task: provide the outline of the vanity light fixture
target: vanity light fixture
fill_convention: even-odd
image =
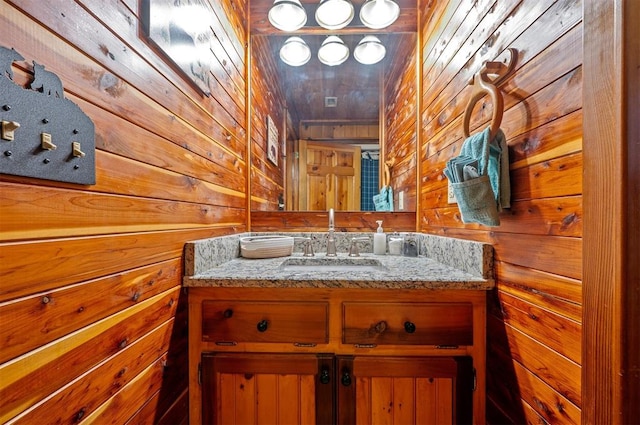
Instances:
[[[284,43],[280,50],[280,57],[283,62],[291,66],[301,66],[307,63],[311,57],[311,51],[309,47],[302,38],[295,36],[287,39]]]
[[[385,57],[386,49],[377,37],[372,35],[367,35],[357,45],[354,50],[354,58],[359,62],[366,65],[371,65],[380,62]]]
[[[275,27],[283,31],[294,31],[299,29],[305,25],[307,20],[306,12],[301,3],[300,0],[275,0],[273,6],[269,9],[268,16],[269,22]]]
[[[324,64],[330,66],[336,66],[345,62],[349,55],[349,49],[343,41],[337,36],[334,35],[326,37],[318,51],[318,59]]]
[[[399,17],[400,9],[399,5],[392,0],[366,0],[362,7],[361,7],[359,16],[362,23],[366,26],[373,29],[382,29],[392,24]]]
[[[319,5],[316,10],[315,15],[316,22],[325,29],[334,30],[341,29],[347,26],[352,20],[355,14],[353,5],[350,0],[321,0]]]

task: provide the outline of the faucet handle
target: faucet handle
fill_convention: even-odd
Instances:
[[[315,256],[315,255],[312,244],[311,243],[311,239],[309,238],[305,241],[304,242],[304,249],[303,256],[307,257],[311,257]]]
[[[358,242],[361,242],[370,241],[370,238],[366,237],[355,237],[351,239],[351,242],[348,256],[353,257],[360,257]]]
[[[295,236],[294,241],[299,241],[303,242],[303,256],[307,257],[311,257],[315,256],[314,250],[311,242],[312,242],[310,237],[296,237]]]

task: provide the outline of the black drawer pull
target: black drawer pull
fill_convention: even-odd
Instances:
[[[414,333],[416,330],[416,325],[413,323],[409,321],[406,321],[404,324],[404,328],[407,333]]]
[[[267,320],[262,320],[256,325],[257,329],[259,332],[263,332],[267,331],[268,327],[268,323]]]
[[[225,318],[231,318],[233,315],[233,310],[231,309],[226,309],[225,311],[224,309],[223,316]]]

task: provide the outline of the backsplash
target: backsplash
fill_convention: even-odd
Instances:
[[[419,242],[419,255],[424,256],[446,265],[485,279],[493,279],[493,249],[490,245],[474,241],[417,233],[411,233]],[[191,276],[196,275],[240,256],[239,242],[241,237],[248,236],[276,234],[283,234],[296,237],[310,238],[315,254],[321,254],[326,251],[327,232],[252,232],[199,240],[187,242],[185,246],[185,276]],[[361,253],[373,253],[373,232],[336,232],[334,236],[338,253],[348,252],[352,237],[370,237],[369,241],[359,243]],[[294,246],[294,252],[302,252],[302,243],[296,242]],[[409,234],[404,232],[398,234],[403,235]]]

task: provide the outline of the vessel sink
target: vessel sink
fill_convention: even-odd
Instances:
[[[384,271],[387,269],[377,259],[367,258],[341,258],[319,257],[304,257],[300,258],[290,258],[284,261],[280,267],[282,271],[311,273],[338,272],[369,272]]]

